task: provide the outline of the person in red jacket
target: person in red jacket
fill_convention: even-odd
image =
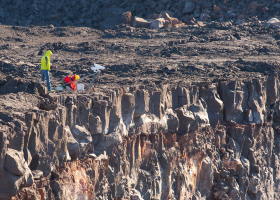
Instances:
[[[76,83],[75,81],[81,78],[77,75],[75,73],[73,76],[69,76],[71,75],[65,77],[64,79],[64,83],[66,83],[66,89],[67,91],[67,87],[71,88],[71,90],[76,90]]]

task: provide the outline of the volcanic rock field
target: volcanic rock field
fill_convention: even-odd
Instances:
[[[189,0],[163,0],[159,1],[141,0],[98,0],[46,1],[0,0],[0,200],[171,200],[275,200],[280,199],[280,54],[280,0],[239,1]],[[47,50],[52,50],[50,75],[52,88],[60,85],[66,75],[78,74],[82,78],[94,73],[91,68],[96,64],[106,67],[90,86],[93,76],[77,81],[89,89],[82,91],[57,91],[47,92],[46,83],[41,81],[40,60]]]

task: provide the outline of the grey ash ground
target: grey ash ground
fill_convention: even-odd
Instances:
[[[180,28],[165,28],[156,30],[135,28],[127,25],[120,25],[104,31],[86,27],[57,27],[51,26],[45,27],[35,26],[23,27],[0,25],[0,55],[1,79],[10,76],[32,81],[40,81],[40,58],[47,49],[54,51],[52,56],[51,81],[52,85],[59,85],[64,76],[74,73],[78,74],[82,77],[91,73],[90,67],[95,63],[105,66],[106,70],[100,75],[99,82],[94,84],[94,87],[113,87],[137,85],[148,85],[152,87],[163,84],[183,84],[190,81],[211,81],[217,79],[244,79],[269,75],[277,74],[279,69],[279,55],[280,33],[279,29],[268,28],[259,23],[245,23],[241,25],[233,25],[227,22],[223,23],[213,22],[204,27],[184,26]]]

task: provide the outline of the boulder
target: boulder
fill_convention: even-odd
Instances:
[[[194,104],[189,105],[191,106],[185,105],[182,107],[175,109],[175,113],[176,112],[179,119],[179,128],[178,132],[183,133],[185,133],[189,131],[193,131],[198,129],[198,127],[202,127],[209,126],[209,120],[208,116],[206,103],[202,100],[204,99],[200,99]]]
[[[4,168],[8,171],[2,171],[0,174],[0,199],[10,199],[10,198],[18,193],[20,188],[23,187],[28,187],[32,185],[33,185],[34,181],[33,176],[30,169],[28,167],[27,163],[25,162],[23,152],[18,151],[10,148],[8,148],[4,165]]]
[[[91,145],[92,139],[92,137],[89,131],[83,126],[76,125],[72,130],[72,133],[74,138],[79,144],[79,151],[78,153],[77,145],[73,139],[72,141],[69,145],[71,144],[71,148],[69,152],[71,151],[71,154],[69,153],[71,157],[71,159],[75,159],[76,158],[78,154],[86,154],[89,149]],[[68,146],[68,144],[66,145]],[[74,147],[74,151],[73,149]]]
[[[27,172],[27,169],[29,169],[25,161],[24,157],[23,152],[22,152],[12,149],[9,148],[6,155],[5,165],[5,169],[15,175],[22,176]]]
[[[72,160],[73,160],[77,159],[80,155],[80,149],[79,144],[74,138],[69,127],[65,127],[65,130],[67,134],[68,139],[67,140],[67,146],[69,154]]]
[[[131,24],[132,20],[132,15],[130,11],[123,13],[121,17],[121,22],[125,24]]]
[[[90,133],[85,127],[77,125],[75,125],[74,129],[73,127],[71,133],[72,131],[73,136],[78,143],[91,143],[92,141],[92,137]]]
[[[149,28],[150,26],[150,22],[148,22],[148,21],[144,19],[139,17],[135,17],[133,21],[133,27],[138,28]]]
[[[194,10],[195,4],[191,1],[186,1],[185,4],[185,6],[183,10],[182,9],[182,14],[191,14]]]
[[[157,134],[161,131],[167,131],[167,118],[165,117],[160,120],[159,119],[159,118],[152,114],[144,114],[139,117],[134,119],[135,127],[135,134]]]
[[[265,24],[266,27],[279,27],[280,25],[280,20],[276,18],[272,18],[268,20]]]
[[[150,27],[151,29],[155,29],[162,28],[163,27],[165,23],[165,19],[163,18],[157,18],[159,19],[152,20],[150,23]]]

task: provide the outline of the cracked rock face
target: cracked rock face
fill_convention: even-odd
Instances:
[[[221,81],[217,84],[210,82],[201,86],[193,82],[191,87],[171,87],[165,86],[155,91],[137,88],[128,91],[118,90],[104,93],[97,98],[89,94],[76,94],[66,98],[55,93],[50,96],[53,101],[60,98],[65,100],[56,103],[56,108],[48,111],[40,110],[26,113],[23,118],[15,119],[1,129],[1,178],[10,189],[6,192],[7,187],[0,188],[1,199],[15,198],[19,199],[31,192],[36,197],[42,196],[46,199],[79,199],[93,199],[97,198],[106,199],[122,198],[153,199],[211,198],[220,199],[230,198],[235,199],[275,199],[279,182],[277,172],[279,167],[278,156],[278,134],[275,126],[278,122],[277,90],[266,86],[279,88],[279,80],[269,76],[267,79],[243,81]],[[274,111],[272,116],[269,110]]]

